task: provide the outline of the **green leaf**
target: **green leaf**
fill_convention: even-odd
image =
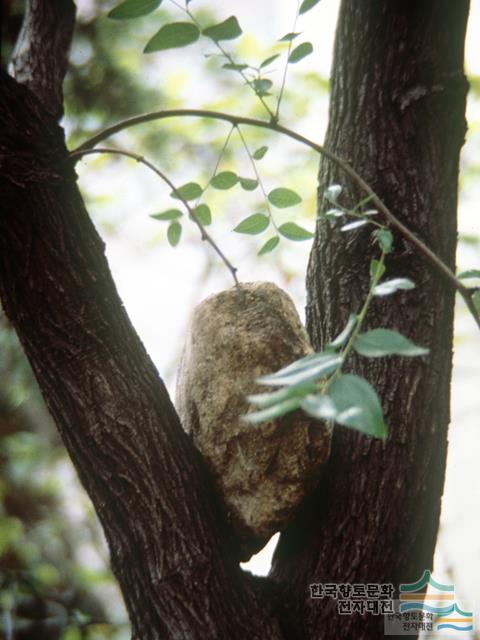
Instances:
[[[200,204],[192,210],[199,222],[204,226],[208,226],[212,222],[211,211],[208,205],[204,204]]]
[[[245,219],[234,228],[234,232],[247,234],[254,235],[258,234],[262,232],[268,227],[270,222],[269,218],[265,214],[257,213],[250,216]]]
[[[239,177],[239,181],[242,188],[247,191],[252,191],[256,189],[258,185],[258,181],[256,179],[246,178]]]
[[[181,211],[177,209],[169,209],[159,213],[151,214],[150,217],[157,220],[169,221],[174,220],[179,218],[183,215]]]
[[[159,7],[162,1],[163,0],[125,0],[125,1],[116,6],[107,14],[110,19],[119,19],[117,20],[134,18],[149,14]]]
[[[334,379],[329,388],[329,393],[338,412],[335,419],[339,424],[356,429],[371,436],[386,439],[387,431],[384,421],[382,408],[378,395],[371,385],[364,379],[352,374],[343,374]]]
[[[177,246],[180,240],[182,232],[182,227],[180,223],[173,221],[169,226],[167,232],[167,237],[168,241],[172,247]]]
[[[376,278],[381,278],[385,272],[385,265],[381,264],[380,261],[376,260],[377,259],[372,259],[370,265],[370,275],[371,279]]]
[[[269,65],[280,56],[280,54],[276,54],[267,58],[261,63],[259,68],[263,68]]]
[[[320,394],[310,394],[303,399],[300,406],[307,414],[315,418],[325,420],[335,420],[337,413],[336,408],[332,400],[329,396]]]
[[[315,6],[315,5],[319,3],[320,0],[303,0],[299,10],[299,15],[301,15],[305,13]]]
[[[269,374],[274,376],[289,374],[295,372],[302,371],[323,360],[326,355],[331,356],[333,352],[329,351],[322,352],[311,353],[295,361],[279,370],[274,374]]]
[[[222,65],[222,68],[230,70],[238,71],[242,71],[250,67],[246,64],[226,63]]]
[[[341,210],[336,208],[332,208],[327,211],[323,214],[324,217],[328,219],[336,219],[342,217],[346,215],[344,211]]]
[[[269,421],[282,416],[296,409],[300,404],[302,398],[293,398],[279,403],[260,411],[242,416],[243,421],[256,424],[259,423]]]
[[[300,32],[290,32],[286,34],[279,39],[279,42],[290,42],[294,40],[299,34],[300,36]]]
[[[313,47],[310,42],[306,42],[299,45],[292,50],[288,59],[289,63],[293,64],[298,62],[313,52]]]
[[[277,372],[269,375],[270,376],[283,376],[292,373],[296,373],[299,371],[304,371],[310,367],[317,364],[325,359],[325,356],[331,357],[333,355],[331,351],[320,351],[316,353],[310,353],[278,370]]]
[[[367,224],[369,224],[369,220],[356,220],[358,221],[351,222],[341,227],[340,231],[345,232],[361,227]]]
[[[374,288],[373,293],[376,296],[384,296],[389,295],[399,290],[410,290],[416,287],[415,286],[414,282],[407,278],[395,278],[390,280],[385,281],[379,284]]]
[[[150,40],[144,49],[144,53],[149,53],[164,50],[183,47],[188,45],[198,40],[200,33],[198,28],[195,24],[188,22],[177,22],[164,25]]]
[[[202,33],[216,42],[234,39],[238,37],[242,34],[242,30],[235,16],[231,16],[224,21],[215,25],[205,28]]]
[[[270,252],[274,250],[278,245],[281,239],[277,236],[273,236],[263,244],[258,253],[259,256]]]
[[[302,200],[300,196],[294,191],[290,189],[282,187],[274,189],[268,194],[268,199],[271,204],[278,208],[285,208],[293,206],[301,202]]]
[[[462,272],[457,275],[458,278],[463,279],[480,278],[480,270],[473,269],[471,270],[467,270]]]
[[[480,291],[475,291],[472,296],[472,298],[475,308],[479,314],[480,312]]]
[[[272,80],[260,78],[256,78],[252,81],[252,85],[257,95],[261,97],[269,95],[268,91],[273,86]]]
[[[253,153],[253,157],[255,160],[259,160],[263,158],[268,150],[268,147],[266,146],[261,146]]]
[[[171,197],[181,200],[188,201],[193,200],[198,198],[202,195],[203,191],[199,184],[192,182],[190,182],[185,184],[171,192]]]
[[[403,335],[393,330],[378,328],[359,335],[358,335],[353,344],[354,348],[360,355],[368,357],[379,357],[391,355],[414,356],[421,356],[429,354],[429,350],[416,345]]]
[[[314,237],[314,234],[293,222],[288,222],[281,225],[278,229],[279,233],[288,239],[294,241],[301,241],[308,240]]]
[[[306,361],[302,359],[280,370],[273,374],[262,376],[257,379],[257,383],[275,386],[289,386],[312,381],[326,376],[337,368],[342,362],[342,358],[335,353],[323,352],[325,353],[314,354]]]
[[[237,184],[239,180],[238,175],[231,171],[224,171],[217,174],[212,178],[210,182],[211,186],[217,189],[222,190],[227,190],[231,188]]]
[[[256,405],[261,409],[269,407],[291,398],[296,397],[304,398],[308,394],[314,393],[317,389],[316,385],[313,383],[301,383],[301,384],[285,387],[271,393],[266,393],[251,395],[247,396],[247,400],[251,403]]]
[[[356,325],[358,317],[355,313],[351,313],[349,317],[345,327],[341,332],[328,346],[334,349],[337,349],[342,346],[347,340],[351,334]]]
[[[336,204],[337,201],[342,192],[343,188],[340,184],[331,184],[326,190],[324,194],[324,199],[331,203]]]
[[[379,229],[374,234],[382,250],[386,253],[390,253],[392,247],[393,239],[393,234],[387,229]]]

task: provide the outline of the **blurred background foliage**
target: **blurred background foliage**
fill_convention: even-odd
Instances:
[[[42,640],[52,638],[121,638],[121,618],[111,616],[107,602],[116,588],[106,564],[105,547],[91,507],[82,493],[78,491],[74,475],[62,444],[46,409],[15,333],[7,324],[4,316],[0,314],[0,597],[2,638]],[[115,602],[121,599],[114,593]]]
[[[17,339],[0,309],[0,594],[1,628],[4,640],[30,640],[55,639],[121,640],[131,637],[120,593],[109,570],[106,545],[89,500],[83,492],[50,419]],[[86,205],[107,245],[107,253],[118,288],[133,321],[171,390],[181,342],[192,306],[209,292],[231,286],[230,275],[209,248],[201,243],[195,226],[186,224],[179,249],[173,250],[166,242],[167,225],[150,219],[149,214],[174,206],[166,187],[136,162],[113,156],[90,156],[76,165]],[[151,55],[141,53],[148,39],[167,21],[182,19],[166,1],[154,15],[131,21],[112,21],[105,17],[115,0],[77,0],[78,19],[65,86],[65,126],[70,149],[91,134],[121,119],[147,111],[188,106],[211,108],[264,118],[260,103],[234,73],[222,70],[212,44],[204,42],[187,49]],[[213,213],[212,233],[244,279],[272,279],[292,295],[301,309],[305,303],[304,278],[310,244],[283,241],[275,252],[259,259],[256,254],[267,237],[233,235],[232,229],[249,214],[266,209],[258,192],[235,190],[223,192],[208,188],[205,197]],[[168,174],[177,186],[191,180],[205,185],[211,177],[230,126],[197,118],[142,125],[119,134],[109,143],[144,155]],[[314,154],[264,131],[244,130],[251,151],[266,144],[269,152],[257,165],[267,191],[279,185],[292,187],[303,196],[303,203],[295,208],[294,219],[311,231],[315,226],[317,158]],[[328,111],[328,70],[332,40],[318,45],[327,61],[312,56],[311,64],[290,69],[282,110],[282,121],[317,141],[322,139]],[[284,8],[267,8],[252,0],[228,3],[194,0],[198,19],[206,25],[243,10],[251,19],[242,38],[231,47],[238,60],[256,64],[275,52],[285,55],[286,45],[275,41],[293,25],[269,21],[273,11],[288,15]],[[462,158],[461,186],[465,191],[463,202],[479,198],[480,76],[470,76],[469,137]],[[480,240],[468,214],[461,219],[459,268],[478,268]],[[254,177],[249,160],[235,131],[221,161],[220,170],[233,170],[243,176]],[[8,0],[3,31],[3,58],[7,59],[21,24],[23,1]],[[284,67],[280,62],[268,73],[278,91]],[[457,343],[469,347],[463,328],[464,314],[461,308]],[[278,225],[292,218],[290,211],[273,210]],[[333,33],[337,1],[331,0],[329,30]],[[292,19],[296,2],[291,3],[289,14]],[[315,32],[310,38],[316,48]]]

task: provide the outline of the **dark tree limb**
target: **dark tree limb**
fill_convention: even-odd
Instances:
[[[251,637],[278,640],[282,637],[275,616],[258,584],[240,570],[235,547],[206,468],[182,427],[166,390],[128,318],[117,293],[104,254],[104,246],[88,216],[76,184],[76,177],[65,147],[63,130],[55,123],[62,110],[62,84],[74,20],[74,6],[71,0],[30,0],[12,64],[18,83],[0,69],[0,298],[8,318],[17,331],[45,399],[82,482],[90,496],[106,534],[112,562],[132,623],[133,636],[141,640]]]
[[[39,99],[47,111],[58,119],[63,115],[63,95],[62,86],[68,63],[67,56],[73,33],[75,21],[75,6],[72,0],[27,0],[24,20],[11,60],[10,71],[13,77],[20,83],[28,87]]]
[[[338,426],[334,431],[331,459],[318,493],[306,505],[295,523],[281,537],[274,560],[273,577],[290,589],[296,618],[303,621],[305,637],[365,640],[384,638],[383,616],[339,615],[333,599],[310,600],[309,583],[387,583],[414,582],[432,565],[443,487],[448,428],[454,294],[398,235],[386,265],[388,277],[408,276],[418,284],[415,291],[376,300],[365,327],[385,326],[398,330],[431,350],[427,359],[392,358],[377,360],[355,358],[350,368],[369,379],[380,394],[391,434],[385,444]],[[332,76],[330,118],[325,147],[349,162],[407,227],[424,240],[449,268],[454,269],[459,155],[464,139],[467,83],[463,71],[464,42],[469,2],[388,0],[343,0],[338,25]],[[319,349],[341,329],[352,308],[359,309],[369,283],[369,260],[375,252],[367,230],[347,235],[320,220],[311,255],[307,281],[308,294],[307,323],[314,347]],[[356,202],[360,192],[325,159],[320,168],[320,199],[328,185],[335,182],[347,185],[350,202]]]
[[[282,638],[270,608],[252,583],[240,570],[209,476],[190,440],[183,431],[164,386],[131,325],[114,286],[104,254],[104,246],[88,216],[79,194],[60,128],[31,92],[0,71],[0,203],[0,298],[7,315],[19,335],[49,409],[104,528],[111,553],[112,566],[123,593],[135,636],[144,640],[164,638]]]

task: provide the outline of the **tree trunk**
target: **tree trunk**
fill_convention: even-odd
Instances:
[[[449,411],[454,293],[404,241],[397,237],[386,263],[388,277],[410,277],[418,287],[413,291],[375,299],[366,328],[381,326],[396,329],[431,351],[427,358],[351,359],[350,368],[369,379],[382,399],[390,434],[386,444],[342,427],[335,427],[332,455],[321,489],[305,506],[296,522],[282,535],[274,561],[273,577],[288,584],[288,596],[295,600],[295,616],[304,621],[304,637],[367,640],[383,637],[383,616],[338,615],[334,600],[310,600],[308,586],[312,583],[394,583],[415,581],[432,565],[443,488]],[[455,260],[457,188],[459,153],[464,140],[467,84],[463,72],[464,42],[469,0],[458,2],[343,0],[337,29],[331,88],[330,118],[325,147],[345,159],[367,180],[392,211],[452,268]],[[350,311],[358,311],[368,288],[369,261],[377,252],[364,227],[357,232],[344,233],[322,221],[318,225],[308,271],[307,325],[314,345],[319,350],[345,323]],[[339,171],[323,160],[320,171],[319,210],[324,210],[323,193],[328,184],[339,183],[349,187],[345,202],[357,202],[361,196]]]

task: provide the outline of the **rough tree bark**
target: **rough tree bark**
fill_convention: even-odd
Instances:
[[[448,428],[454,293],[406,244],[397,239],[386,264],[388,277],[409,276],[417,285],[416,291],[376,300],[368,321],[369,329],[379,325],[396,329],[431,349],[427,359],[389,358],[377,361],[356,359],[350,365],[372,382],[381,395],[391,433],[385,445],[343,428],[335,428],[331,460],[320,492],[310,500],[294,525],[281,538],[274,562],[274,578],[289,584],[289,596],[296,601],[295,613],[304,623],[304,634],[311,638],[321,629],[324,638],[369,639],[383,637],[383,617],[339,616],[334,601],[309,601],[308,584],[314,582],[400,583],[417,580],[432,565],[443,487]],[[324,146],[349,161],[404,223],[420,237],[452,268],[455,261],[457,188],[459,153],[464,140],[467,84],[463,71],[464,42],[469,2],[430,1],[342,1],[333,60],[329,127]],[[359,309],[368,285],[368,268],[373,248],[367,233],[345,234],[332,229],[328,223],[319,223],[308,271],[307,325],[315,348],[319,348],[341,329],[352,307]],[[321,162],[319,206],[323,210],[322,193],[329,184],[336,182],[349,186],[349,201],[357,201],[360,195],[329,162]]]
[[[329,604],[308,601],[309,582],[364,582],[412,580],[432,562],[445,458],[453,294],[400,242],[388,264],[389,273],[412,277],[418,284],[417,292],[376,306],[372,319],[401,330],[432,350],[429,362],[391,360],[372,364],[354,363],[373,381],[382,394],[392,434],[386,446],[343,429],[337,429],[332,459],[321,494],[315,496],[282,538],[268,589],[239,570],[234,547],[204,466],[183,431],[164,386],[128,320],[108,270],[103,245],[87,215],[68,161],[62,131],[52,116],[61,112],[59,85],[63,71],[45,74],[58,55],[62,61],[71,24],[73,2],[30,0],[29,24],[21,36],[41,60],[37,65],[19,55],[14,64],[20,83],[0,70],[0,296],[6,312],[19,335],[68,450],[105,529],[115,574],[123,592],[136,639],[257,638],[267,639],[372,638],[384,636],[378,618],[337,617]],[[348,159],[413,230],[423,237],[450,265],[454,261],[458,153],[463,140],[466,84],[462,72],[463,42],[468,2],[344,1],[341,10],[334,65],[331,118],[326,145]],[[317,348],[336,331],[367,285],[367,253],[360,238],[353,240],[320,226],[309,267],[308,329]],[[321,186],[344,178],[322,165]],[[53,46],[33,46],[40,34]],[[52,6],[55,16],[45,20]]]

